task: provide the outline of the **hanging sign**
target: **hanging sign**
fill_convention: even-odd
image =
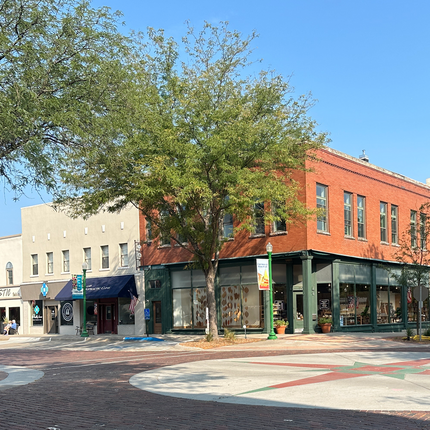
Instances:
[[[144,310],[144,314],[145,320],[150,320],[150,310],[149,308],[145,308]]]
[[[268,259],[256,259],[257,268],[258,286],[259,290],[269,290],[269,274],[268,276],[269,270],[269,263]]]
[[[41,288],[41,292],[44,297],[46,297],[47,294],[49,290],[48,285],[47,287],[46,283],[43,283],[42,287]]]
[[[82,279],[82,275],[73,275],[72,278],[72,298],[75,299],[83,299]]]

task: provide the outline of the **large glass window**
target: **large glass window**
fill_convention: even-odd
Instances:
[[[320,184],[316,184],[316,188],[317,208],[321,211],[317,219],[317,230],[319,231],[328,232],[328,202],[327,193],[328,187],[324,185]]]
[[[263,327],[263,321],[262,292],[258,290],[258,286],[256,282],[257,277],[256,268],[253,266],[238,266],[234,267],[220,268],[220,275],[221,287],[221,305],[222,327],[240,329],[245,325],[248,327]]]
[[[376,306],[377,314],[377,324],[397,323],[402,322],[401,305],[401,287],[397,286],[377,285],[377,302]]]
[[[134,324],[135,320],[135,315],[131,313],[130,308],[131,301],[131,297],[129,298],[124,298],[120,297],[119,299],[118,297],[119,315],[119,324],[125,325],[130,324]]]
[[[352,227],[352,194],[348,192],[344,192],[344,232],[345,236],[349,236],[349,237],[353,236]]]
[[[394,205],[391,205],[391,240],[392,244],[398,244],[398,207]]]
[[[341,326],[356,325],[370,324],[371,295],[370,294],[370,285],[364,284],[344,283],[340,283],[340,306]]]
[[[38,254],[35,254],[31,255],[32,272],[31,272],[33,276],[37,276],[38,274]]]
[[[357,232],[358,238],[362,238],[362,239],[366,238],[365,219],[365,197],[361,196],[357,196]]]
[[[380,202],[380,241],[383,242],[387,242],[387,204],[383,202]]]
[[[46,255],[47,264],[46,273],[48,274],[52,274],[53,272],[53,252],[48,252]]]
[[[206,327],[206,317],[207,297],[204,273],[198,270],[185,270],[181,271],[172,271],[171,275],[171,279],[173,291],[173,328],[202,328]]]

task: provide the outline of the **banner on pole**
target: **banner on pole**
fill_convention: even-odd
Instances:
[[[257,268],[258,286],[259,290],[268,290],[270,289],[269,284],[269,263],[268,259],[256,259]]]

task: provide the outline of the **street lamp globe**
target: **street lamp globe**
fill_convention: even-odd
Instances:
[[[272,253],[273,249],[273,247],[271,243],[269,243],[271,242],[267,243],[266,248],[267,253]]]

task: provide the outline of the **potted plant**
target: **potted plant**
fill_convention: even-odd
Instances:
[[[318,325],[321,327],[322,333],[328,333],[331,331],[332,319],[331,317],[320,317],[318,321]]]
[[[289,324],[288,321],[283,320],[279,319],[279,320],[274,321],[275,330],[277,334],[285,334],[285,331]]]

